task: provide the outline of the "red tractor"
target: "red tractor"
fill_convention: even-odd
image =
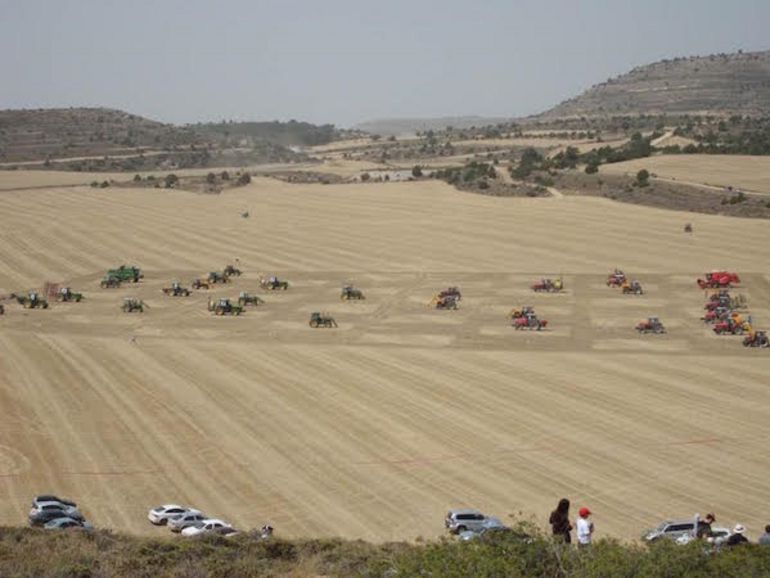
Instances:
[[[613,273],[608,276],[606,284],[611,287],[621,287],[627,280],[626,276],[623,271],[616,269]]]
[[[533,284],[531,287],[532,291],[539,292],[558,293],[562,291],[564,286],[561,277],[555,280],[549,279],[540,279],[540,282]]]
[[[460,291],[458,287],[454,286],[455,287],[450,287],[438,293],[438,297],[442,299],[445,298],[453,298],[458,301],[462,300],[462,296]]]
[[[658,317],[651,317],[646,320],[642,321],[638,323],[635,329],[641,334],[653,333],[656,334],[662,334],[666,333],[666,329]]]
[[[725,271],[713,271],[705,274],[705,279],[698,279],[697,282],[701,289],[714,288],[728,288],[735,284],[740,284],[740,278],[736,273]]]
[[[524,316],[513,319],[513,327],[517,330],[534,330],[539,331],[547,327],[548,321],[538,319],[534,313],[529,313]]]
[[[707,323],[715,323],[726,319],[732,315],[732,310],[726,307],[717,307],[717,308],[707,311],[701,319]]]
[[[751,332],[751,325],[747,322],[744,321],[739,318],[729,317],[728,318],[718,322],[713,327],[713,331],[718,335],[723,335],[727,334],[734,335],[740,335],[746,332]]]

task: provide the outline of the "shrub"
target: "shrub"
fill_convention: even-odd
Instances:
[[[371,176],[368,172],[361,174],[360,178],[362,182],[366,182],[370,180]]]
[[[221,175],[220,173],[220,178],[224,181],[228,181],[230,180],[230,176],[228,172],[229,171],[222,171]]]
[[[599,169],[599,165],[593,162],[588,164],[585,168],[585,173],[588,174],[594,174],[598,173]]]
[[[137,174],[136,173],[133,179],[134,182],[141,182],[142,178],[141,175]]]
[[[650,173],[645,169],[641,169],[636,176],[636,185],[640,187],[645,187],[649,185]]]
[[[249,184],[251,181],[251,175],[245,172],[239,176],[236,182],[237,185],[242,186]]]
[[[423,173],[421,168],[419,165],[415,165],[412,170],[412,176],[416,178],[419,178],[423,176]]]
[[[179,179],[175,174],[171,173],[173,174],[169,174],[165,177],[164,182],[166,188],[173,188],[179,181]]]
[[[216,180],[216,175],[212,172],[211,172],[207,174],[206,178],[206,182],[209,184],[214,184]]]

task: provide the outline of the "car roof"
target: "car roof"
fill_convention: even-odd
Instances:
[[[159,507],[165,510],[170,509],[177,509],[177,508],[186,510],[190,509],[183,506],[176,504],[165,504]]]
[[[210,518],[208,518],[203,520],[202,521],[203,524],[215,523],[219,523],[225,526],[229,526],[231,525],[227,523],[220,519]]]
[[[482,512],[476,509],[452,509],[448,511],[450,515],[474,514],[478,514],[483,515]]]
[[[38,501],[37,500],[36,505],[39,509],[45,506],[56,506],[62,508],[66,508],[67,506],[60,501],[48,500],[50,501]]]

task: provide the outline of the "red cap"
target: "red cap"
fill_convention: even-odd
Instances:
[[[584,518],[591,515],[591,511],[587,508],[584,507],[579,510],[579,515]]]

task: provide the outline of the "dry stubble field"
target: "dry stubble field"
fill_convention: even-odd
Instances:
[[[476,506],[503,516],[519,510],[541,522],[562,495],[593,509],[599,533],[631,539],[662,518],[715,510],[720,523],[743,522],[754,536],[768,520],[770,405],[767,397],[770,354],[742,349],[738,338],[715,338],[699,321],[704,294],[694,284],[695,275],[719,266],[739,270],[755,319],[770,324],[770,264],[766,222],[676,213],[591,198],[505,199],[464,194],[437,182],[331,186],[295,185],[258,178],[248,187],[213,196],[163,190],[64,188],[0,192],[0,293],[40,286],[44,280],[65,281],[86,294],[86,301],[33,312],[8,303],[0,332],[0,524],[23,524],[32,494],[49,490],[75,498],[97,525],[146,534],[163,533],[145,520],[147,508],[165,502],[189,503],[246,528],[270,521],[282,536],[353,536],[382,541],[440,535],[444,511],[452,506]],[[287,293],[260,293],[267,304],[238,318],[214,318],[204,310],[207,297],[255,289],[258,273],[275,273],[293,282]],[[237,259],[246,273],[231,286],[178,299],[164,297],[159,289],[175,278],[185,281]],[[505,315],[512,306],[532,303],[553,326],[541,334],[519,333],[507,326]],[[102,271],[123,261],[144,267],[145,281],[115,290],[98,289]],[[648,295],[625,298],[603,284],[606,273],[617,265],[647,285]],[[426,305],[433,291],[453,283],[465,294],[458,312],[432,311]],[[671,330],[666,337],[637,337],[632,325],[647,314],[660,314]],[[527,286],[541,276],[564,274],[568,290],[564,295],[532,295]],[[310,330],[306,320],[313,309],[332,312],[341,326],[336,330]],[[341,304],[338,287],[348,279],[366,291],[367,301]],[[127,295],[141,296],[151,307],[142,315],[122,315],[118,303]],[[681,233],[685,220],[695,222],[694,236]]]

